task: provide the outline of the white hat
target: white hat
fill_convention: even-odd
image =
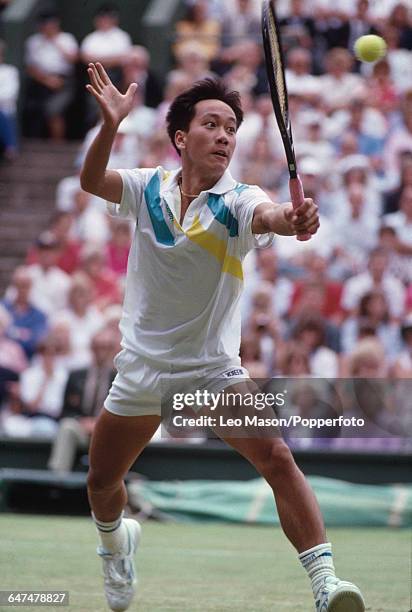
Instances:
[[[302,112],[299,118],[300,123],[304,126],[318,125],[322,126],[324,122],[324,115],[318,111],[312,110],[308,110],[303,112]]]
[[[368,157],[364,155],[358,154],[352,154],[354,155],[349,155],[340,160],[337,166],[337,171],[341,174],[345,174],[350,171],[356,168],[370,171],[370,163]]]
[[[316,158],[312,157],[303,157],[298,163],[298,168],[300,173],[302,174],[318,176],[323,174],[323,170],[322,165]]]

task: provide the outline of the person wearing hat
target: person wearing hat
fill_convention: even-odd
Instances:
[[[73,99],[75,89],[73,80],[74,66],[78,56],[78,43],[72,34],[60,31],[60,20],[56,12],[48,11],[40,14],[38,18],[38,32],[29,37],[26,42],[25,59],[28,81],[25,105],[25,123],[24,127],[25,135],[29,137],[43,137],[46,132],[53,140],[62,140],[66,134],[65,112]]]
[[[117,8],[114,4],[108,3],[104,3],[98,9],[95,14],[93,22],[95,30],[86,36],[80,45],[81,59],[86,65],[92,62],[99,61],[104,65],[114,83],[119,86],[122,80],[122,67],[125,57],[132,47],[132,41],[130,35],[119,27],[119,13]]]
[[[32,280],[32,286],[30,294],[30,300],[33,305],[47,315],[49,315],[65,307],[67,302],[67,296],[70,284],[70,277],[62,270],[57,265],[60,249],[60,244],[50,230],[41,233],[36,242],[38,260],[37,263],[27,266],[27,270]],[[6,297],[10,296],[7,290]]]

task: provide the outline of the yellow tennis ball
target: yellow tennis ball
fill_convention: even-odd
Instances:
[[[375,35],[364,35],[356,40],[354,47],[355,53],[358,59],[365,62],[374,62],[382,58],[386,54],[387,46],[385,41],[382,37]]]

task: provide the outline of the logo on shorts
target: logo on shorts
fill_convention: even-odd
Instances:
[[[231,378],[232,377],[245,375],[243,369],[234,369],[224,373],[223,376],[227,378]]]

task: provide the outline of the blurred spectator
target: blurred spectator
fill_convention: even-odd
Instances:
[[[112,81],[117,87],[121,87],[122,81],[122,71],[123,65],[128,53],[132,47],[132,43],[130,35],[119,28],[119,13],[115,4],[105,3],[100,6],[95,14],[93,23],[94,23],[95,30],[86,36],[82,42],[80,48],[82,61],[87,65],[91,62],[101,62],[107,71]]]
[[[315,50],[317,69],[323,72],[325,67],[324,59],[327,52],[336,48],[347,49],[350,32],[350,28],[348,20],[350,12],[354,13],[355,0],[350,0],[351,8],[349,12],[347,7],[342,6],[342,0],[338,3],[326,0],[326,6],[324,0],[317,0],[316,23]],[[323,4],[322,8],[319,4]],[[349,3],[345,2],[346,6]]]
[[[384,154],[385,166],[390,174],[398,180],[400,162],[403,155],[407,152],[412,155],[412,110],[405,109],[403,113],[403,121],[391,134],[385,146]]]
[[[256,257],[256,268],[250,276],[246,277],[244,291],[242,295],[242,315],[245,320],[250,314],[252,295],[261,284],[261,282],[270,283],[271,291],[271,303],[270,307],[271,311],[279,317],[283,317],[288,311],[291,301],[293,286],[291,281],[287,278],[279,274],[278,260],[276,252],[274,248],[270,247],[263,249],[256,249],[255,253]]]
[[[20,380],[20,396],[22,404],[22,415],[11,415],[3,425],[8,435],[20,435],[53,437],[57,430],[57,421],[60,417],[63,401],[63,396],[67,378],[67,372],[56,358],[56,346],[52,333],[43,339],[38,348],[38,356],[23,373]]]
[[[101,210],[93,206],[90,194],[79,188],[74,197],[73,221],[71,231],[71,237],[76,241],[82,243],[105,243],[109,237],[109,230],[107,217],[102,206]]]
[[[399,351],[400,347],[399,324],[390,321],[388,303],[384,293],[380,290],[373,290],[364,294],[360,301],[358,316],[349,318],[345,321],[342,327],[341,336],[342,349],[344,353],[351,353],[362,334],[368,329],[367,335],[372,335],[377,337],[380,341],[385,351],[385,354],[388,359],[393,359]]]
[[[289,312],[289,317],[294,317],[299,316],[305,312],[310,312],[314,314],[320,314],[324,317],[331,323],[340,324],[343,314],[340,305],[342,290],[342,284],[332,279],[329,275],[328,260],[317,253],[311,253],[313,254],[304,261],[304,268],[302,278],[297,279],[293,284],[293,291],[291,297]],[[330,336],[327,343],[334,347],[338,351],[338,346],[336,342],[332,342]]]
[[[409,50],[412,50],[412,12],[411,7],[405,2],[397,2],[393,8],[389,16],[388,23],[399,31],[399,47]]]
[[[270,153],[273,157],[273,161],[271,165],[271,173],[277,176],[277,181],[284,170],[284,154],[282,148],[282,143],[274,114],[270,96],[269,94],[261,94],[256,99],[255,103],[245,108],[244,119],[237,133],[237,145],[231,163],[230,168],[233,173],[240,175],[242,169],[246,167],[247,162],[250,158],[251,150],[256,142],[263,138],[267,139]],[[283,161],[275,163],[277,159]]]
[[[49,461],[49,469],[59,472],[67,472],[72,470],[78,447],[87,447],[92,432],[98,415],[102,408],[103,404],[115,375],[112,364],[112,357],[114,342],[112,333],[105,331],[101,331],[94,335],[91,344],[93,359],[88,368],[78,368],[70,374],[65,388],[63,406],[58,432],[53,444],[51,455]]]
[[[190,76],[178,71],[171,71],[167,74],[163,100],[157,108],[157,117],[156,124],[159,129],[164,129],[166,116],[172,100],[185,90],[189,88],[191,84]]]
[[[81,269],[86,273],[92,284],[94,295],[93,302],[100,310],[104,310],[108,305],[115,304],[120,304],[122,301],[122,294],[118,280],[112,271],[107,267],[105,253],[103,248],[93,245],[85,245],[81,257]]]
[[[0,304],[0,368],[9,370],[18,374],[24,371],[27,366],[27,358],[20,344],[13,340],[7,337],[8,331],[11,326],[13,321],[12,317],[4,306]]]
[[[303,129],[299,138],[295,138],[298,144],[297,149],[301,158],[314,156],[321,164],[325,165],[331,162],[335,156],[335,151],[333,145],[325,138],[325,119],[323,114],[319,111],[311,110],[307,110],[300,115],[299,122]]]
[[[239,41],[245,38],[252,39],[260,44],[261,38],[261,31],[259,13],[257,12],[252,0],[234,0],[232,4],[227,6],[226,14],[223,19],[222,28],[222,45],[225,49],[224,50],[225,57],[224,61],[230,61],[226,51],[231,52]]]
[[[55,314],[53,318],[54,323],[62,323],[68,328],[70,336],[71,346],[71,353],[77,368],[87,367],[90,363],[91,359],[90,343],[93,336],[103,325],[104,320],[102,314],[93,304],[94,297],[92,284],[89,278],[83,272],[78,272],[72,278],[71,284],[68,296],[68,307],[60,312]]]
[[[166,169],[171,170],[175,170],[179,163],[178,157],[176,151],[172,145],[166,131],[164,127],[153,133],[147,144],[147,149],[141,161],[141,167],[156,167],[160,165]]]
[[[124,140],[128,139],[130,143],[124,142],[118,134],[116,143],[117,151],[129,143],[131,159],[125,162],[129,165],[133,161],[134,166],[138,165],[141,158],[142,153],[146,150],[147,142],[153,134],[156,126],[157,116],[157,112],[144,104],[143,95],[144,92],[138,88],[133,99],[133,107],[127,117],[121,124],[119,128]],[[119,160],[119,164],[123,160]]]
[[[0,39],[0,157],[3,156],[7,159],[13,159],[17,151],[17,128],[16,121],[17,101],[19,90],[19,76],[18,69],[14,66],[4,63],[4,58],[5,44]]]
[[[350,17],[348,24],[348,35],[346,47],[348,50],[352,50],[357,39],[362,36],[372,34],[378,34],[378,32],[374,26],[372,17],[370,13],[370,0],[357,0],[356,5],[356,13]]]
[[[290,48],[305,48],[310,49],[313,45],[313,41],[316,29],[314,20],[310,15],[304,0],[290,0],[290,7],[287,15],[279,20],[279,24],[281,32],[283,49],[287,52]]]
[[[256,286],[251,298],[251,305],[248,317],[244,321],[244,327],[247,333],[255,338],[260,350],[261,360],[270,375],[272,374],[275,360],[275,353],[282,342],[282,336],[281,332],[282,325],[279,319],[277,318],[273,309],[272,294],[273,289],[272,284],[268,281],[260,281]]]
[[[393,275],[388,272],[388,254],[381,248],[376,248],[369,254],[368,266],[366,271],[350,278],[344,283],[341,304],[349,315],[356,315],[361,299],[365,294],[373,289],[381,289],[388,301],[390,318],[395,320],[401,318],[404,312],[405,298],[405,291],[402,282]]]
[[[288,408],[282,416],[287,417],[293,415],[299,416],[303,419],[317,419],[334,418],[336,414],[329,402],[325,401],[327,397],[327,392],[324,383],[318,379],[316,380],[312,379],[294,381],[289,397]],[[328,427],[323,427],[317,430],[308,427],[300,423],[282,429],[283,436],[288,445],[294,449],[311,449],[330,446],[332,443],[332,437],[339,433],[338,428]]]
[[[406,155],[401,156],[400,173],[399,179],[395,188],[384,194],[384,212],[385,214],[397,212],[399,209],[399,205],[400,197],[405,187],[412,187],[412,151]]]
[[[63,212],[72,212],[74,205],[74,196],[76,192],[80,189],[80,181],[79,174],[68,176],[61,179],[58,183],[56,189],[56,210]]]
[[[399,254],[398,251],[399,242],[396,231],[393,227],[382,224],[379,230],[379,241],[377,246],[383,249],[387,253],[388,259],[388,272],[398,278],[406,285],[410,282],[412,282],[412,270],[410,266],[409,259]],[[407,304],[406,308],[408,308],[408,298],[407,300]]]
[[[323,317],[312,314],[303,314],[295,323],[292,335],[293,339],[308,351],[309,356],[310,374],[314,376],[329,378],[336,378],[338,375],[338,358],[335,352],[326,346],[326,322]]]
[[[144,106],[151,108],[156,108],[161,103],[163,98],[161,86],[158,79],[150,68],[150,55],[147,49],[143,46],[135,45],[130,50],[125,57],[123,61],[123,76],[124,88],[126,91],[131,82],[136,82],[139,86],[138,90]]]
[[[56,13],[49,12],[40,14],[38,25],[39,32],[29,37],[26,43],[26,70],[29,77],[27,87],[25,103],[25,135],[31,137],[43,137],[47,126],[48,134],[53,140],[62,140],[65,136],[66,131],[65,112],[73,99],[75,88],[73,77],[75,64],[78,54],[78,46],[74,35],[60,31],[60,21]]]
[[[306,49],[297,47],[291,49],[287,56],[286,71],[285,73],[288,90],[299,93],[303,100],[309,104],[317,100],[321,94],[322,86],[321,82],[318,77],[312,75],[312,61],[310,52]]]
[[[281,348],[277,357],[276,368],[277,376],[292,377],[290,378],[310,376],[311,374],[308,349],[299,342],[293,341],[289,341]]]
[[[402,321],[400,330],[401,328],[402,347],[399,353],[392,369],[392,375],[396,378],[402,379],[403,378],[412,378],[412,314],[410,314]]]
[[[326,74],[319,77],[321,90],[321,95],[328,112],[332,112],[339,109],[346,108],[348,102],[362,94],[364,88],[364,84],[361,77],[351,72],[353,65],[353,58],[349,52],[343,48],[334,48],[327,53],[325,60]]]
[[[412,255],[412,185],[404,187],[400,195],[399,202],[399,211],[384,215],[383,221],[386,225],[394,228],[401,244],[398,245],[398,250],[401,254]]]
[[[70,277],[57,266],[60,246],[53,234],[49,231],[44,231],[40,235],[36,242],[38,262],[27,266],[27,270],[32,280],[32,286],[30,294],[30,301],[35,307],[44,312],[47,316],[66,306],[67,294],[70,283]],[[14,301],[16,293],[16,289],[10,286],[6,292],[6,298]]]
[[[72,342],[70,328],[68,324],[64,321],[51,322],[50,333],[52,335],[56,353],[56,362],[65,370],[69,371],[77,367],[77,357],[72,348]]]
[[[148,135],[147,126],[139,126],[137,130],[132,119],[133,113],[130,118],[128,117],[122,121],[117,130],[108,163],[108,169],[125,168],[135,168],[139,163],[141,155],[141,151],[139,147],[139,139],[137,133]],[[76,161],[76,165],[82,165],[88,149],[99,131],[101,126],[100,123],[88,131],[82,144]],[[144,107],[139,107],[139,98],[137,95],[135,110],[139,111],[144,108],[145,119],[151,128],[154,117],[152,109]],[[91,202],[102,201],[97,198],[92,198]]]
[[[173,52],[177,58],[189,43],[195,42],[200,45],[208,61],[210,61],[215,58],[220,47],[220,39],[221,27],[218,21],[210,17],[208,3],[206,0],[193,0],[187,8],[185,18],[177,22],[175,26],[175,42],[173,46]]]
[[[261,345],[259,336],[255,333],[250,332],[242,334],[240,350],[240,354],[243,366],[247,369],[251,378],[265,378],[269,375],[269,371],[262,359]]]
[[[107,263],[108,267],[116,276],[121,277],[125,276],[127,269],[128,256],[131,242],[131,226],[129,221],[125,220],[110,218],[111,232],[111,236],[106,246]]]
[[[59,244],[59,255],[57,259],[57,266],[68,274],[72,274],[77,268],[79,264],[79,258],[81,246],[80,242],[71,237],[73,221],[73,215],[69,212],[58,211],[53,216],[49,225],[49,230]],[[28,253],[27,258],[27,264],[29,265],[38,263],[38,247],[34,246]]]
[[[401,38],[399,29],[391,25],[385,24],[382,34],[387,44],[388,49],[387,54],[387,60],[389,64],[393,80],[399,93],[402,93],[412,88],[412,51],[400,47]]]
[[[366,96],[360,96],[349,101],[348,106],[348,111],[342,111],[340,120],[342,121],[343,132],[346,136],[349,132],[355,137],[357,146],[356,149],[357,153],[367,156],[371,165],[378,171],[382,168],[382,152],[385,142],[385,137],[387,133],[387,124],[380,111],[367,106],[366,100]],[[339,149],[340,143],[338,138],[337,145]]]
[[[268,173],[268,168],[270,167],[277,171],[278,161],[273,156],[270,145],[270,141],[265,130],[251,145],[249,152],[243,162],[240,170],[242,181],[248,184],[259,185],[262,189],[274,192],[278,189],[280,182],[280,172],[275,171]]]
[[[344,406],[344,418],[362,418],[365,424],[361,427],[342,427],[341,438],[334,440],[334,448],[349,450],[382,452],[389,451],[396,452],[405,444],[401,436],[405,431],[400,429],[397,420],[403,408],[394,405],[391,397],[392,393],[386,379],[388,368],[388,364],[385,358],[385,352],[379,340],[372,338],[365,338],[358,342],[348,360],[348,376],[353,379],[344,383],[342,387]]]
[[[371,166],[369,158],[364,155],[356,154],[350,155],[339,160],[335,167],[336,174],[340,183],[337,187],[330,195],[328,208],[324,212],[330,216],[335,218],[348,213],[351,209],[349,202],[349,191],[353,185],[361,186],[364,191],[364,209],[372,219],[380,216],[382,211],[382,196],[376,176]]]
[[[189,79],[191,83],[195,81],[214,76],[214,74],[211,70],[209,61],[207,55],[201,45],[197,41],[193,41],[185,44],[185,46],[176,53],[176,57],[177,63],[176,68],[169,73],[170,78],[183,77]]]
[[[237,45],[236,54],[233,58],[232,65],[224,74],[224,78],[228,86],[240,92],[240,94],[251,93],[256,96],[267,92],[267,77],[263,63],[262,48],[260,44],[251,39],[246,39]]]
[[[3,305],[9,313],[12,319],[7,331],[8,337],[18,343],[24,351],[29,360],[37,349],[38,342],[45,336],[48,325],[47,318],[43,312],[33,306],[30,300],[30,296],[32,285],[32,280],[28,268],[23,266],[19,266],[14,271],[11,284],[13,298],[4,300]]]
[[[344,277],[353,273],[359,272],[363,268],[365,259],[367,258],[369,253],[377,244],[377,236],[379,221],[377,216],[372,216],[367,209],[366,193],[365,186],[354,183],[347,189],[348,203],[341,213],[336,215],[334,222],[334,232],[337,238],[336,243],[334,270],[336,271],[339,265],[339,276]]]
[[[389,115],[395,111],[399,104],[399,93],[393,80],[389,63],[387,59],[384,58],[374,64],[372,69],[372,73],[369,80],[368,87],[369,92],[368,97],[375,108],[386,115]]]

